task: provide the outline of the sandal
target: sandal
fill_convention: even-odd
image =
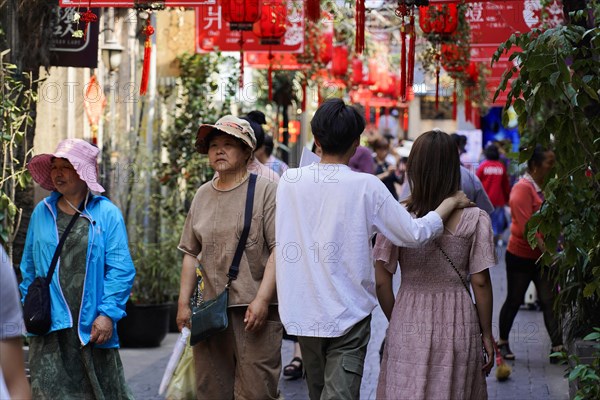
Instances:
[[[290,380],[295,380],[302,377],[303,373],[303,363],[302,359],[298,357],[294,357],[289,364],[284,367],[283,374],[284,378]]]
[[[515,356],[512,352],[507,341],[506,343],[498,344],[498,348],[503,358],[507,360],[514,360]]]

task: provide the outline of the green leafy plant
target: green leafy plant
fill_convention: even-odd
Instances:
[[[600,398],[600,328],[595,327],[593,332],[584,337],[584,340],[596,342],[594,346],[595,350],[594,358],[591,364],[587,364],[581,361],[579,357],[573,354],[569,355],[566,351],[553,353],[551,356],[557,358],[569,366],[567,378],[571,382],[576,381],[578,389],[573,400],[590,400]]]
[[[34,123],[33,119],[34,105],[37,100],[37,94],[34,88],[34,82],[30,73],[19,71],[16,65],[3,62],[9,50],[0,52],[0,146],[1,150],[0,193],[0,243],[6,247],[8,254],[12,259],[12,244],[20,225],[23,210],[15,202],[17,190],[26,188],[31,182],[31,178],[25,167],[28,159],[31,154],[25,135],[28,130]]]
[[[533,216],[528,225],[528,239],[533,245],[536,231],[543,233],[546,250],[542,258],[556,279],[559,290],[555,306],[560,315],[566,322],[565,335],[568,341],[581,337],[595,326],[600,326],[600,77],[600,6],[596,0],[588,1],[586,8],[570,14],[566,25],[546,30],[537,29],[525,34],[514,35],[499,47],[493,58],[497,62],[502,54],[516,48],[510,57],[517,65],[504,73],[497,95],[507,89],[509,81],[515,76],[508,91],[507,107],[512,104],[517,114],[522,145],[527,149],[519,154],[521,163],[529,158],[536,144],[552,148],[556,155],[556,166],[544,189],[545,201],[541,209]],[[508,117],[505,112],[503,123],[507,123]]]
[[[175,90],[177,97],[174,109],[171,114],[173,122],[168,130],[161,135],[161,147],[166,150],[167,158],[156,166],[156,174],[162,185],[167,191],[181,193],[180,201],[172,201],[170,212],[186,215],[190,203],[199,186],[213,177],[213,171],[209,167],[207,157],[197,153],[195,149],[195,141],[198,128],[201,123],[214,123],[222,116],[231,113],[231,106],[236,97],[239,74],[235,59],[216,53],[207,54],[185,54],[179,57],[180,73]]]

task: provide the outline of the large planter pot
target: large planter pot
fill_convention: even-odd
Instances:
[[[594,341],[576,340],[574,342],[568,345],[568,354],[574,354],[579,357],[580,363],[585,364],[591,364],[594,358],[594,354],[596,350],[597,342]],[[569,398],[574,399],[578,389],[579,380],[569,381]],[[572,370],[575,366],[574,362],[569,358],[569,365]]]
[[[169,330],[170,304],[145,305],[134,304],[130,302],[126,306],[127,316],[119,321],[117,328],[121,347],[158,347],[166,336]]]

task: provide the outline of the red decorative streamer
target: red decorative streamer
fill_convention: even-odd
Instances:
[[[308,82],[304,81],[302,83],[302,91],[301,110],[304,112],[306,110],[307,96],[307,83]]]
[[[454,82],[453,99],[452,118],[454,120],[458,119],[457,118],[457,88],[456,81]]]
[[[144,95],[147,93],[147,89],[150,71],[150,66],[152,50],[151,35],[154,34],[154,29],[151,25],[149,17],[144,28],[142,32],[146,37],[144,45],[144,54],[142,74],[140,88],[140,95]]]
[[[240,33],[240,38],[239,42],[240,48],[240,68],[239,87],[243,89],[244,81],[244,60],[243,47],[244,39],[243,37],[244,33],[242,30]]]
[[[440,72],[440,68],[438,65],[436,68],[436,82],[435,101],[435,108],[437,112],[439,105],[439,82]]]
[[[414,73],[415,51],[416,40],[415,29],[415,20],[414,15],[410,15],[409,31],[409,35],[410,41],[408,59],[408,66],[407,71],[408,75],[407,80],[407,87],[412,87],[414,83]]]
[[[400,96],[403,102],[406,100],[406,88],[407,84],[406,67],[406,28],[403,22],[402,24],[401,29],[401,58],[400,63],[401,67],[400,76]]]
[[[365,15],[366,11],[365,6],[365,0],[356,0],[356,17],[355,15],[356,24],[355,52],[360,55],[364,49],[365,41]]]
[[[319,20],[320,16],[320,0],[306,0],[306,15],[309,20],[316,22]]]
[[[470,91],[471,89],[467,87],[465,90],[465,105],[464,103],[465,109],[465,119],[468,123],[472,121],[472,111],[471,98]]]
[[[269,66],[267,74],[268,74],[268,98],[270,103],[273,99],[272,86],[272,74],[273,70],[272,61],[274,57],[271,52],[270,50],[269,52],[268,58],[269,60]]]

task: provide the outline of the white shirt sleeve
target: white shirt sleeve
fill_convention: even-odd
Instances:
[[[403,206],[390,195],[385,199],[374,217],[373,223],[377,230],[397,246],[408,247],[418,247],[432,239],[440,235],[443,231],[443,222],[440,216],[434,211],[430,212],[422,218],[414,219]]]

